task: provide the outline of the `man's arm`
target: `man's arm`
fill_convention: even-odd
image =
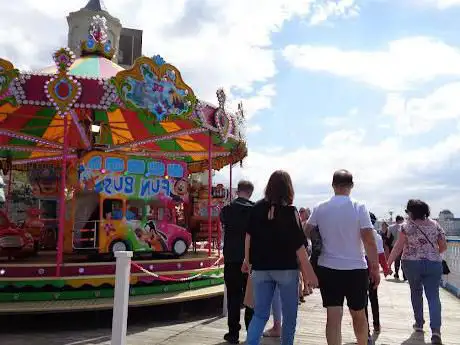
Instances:
[[[251,266],[250,261],[250,245],[251,237],[249,233],[246,233],[245,238],[244,259],[242,267],[242,272],[246,273],[250,272],[251,268],[249,267]]]
[[[221,224],[225,226],[226,218],[226,214],[228,209],[228,205],[227,205],[223,207],[219,215],[220,220]]]
[[[366,253],[368,259],[370,275],[375,287],[378,286],[380,281],[379,261],[377,247],[375,239],[373,232],[373,228],[361,228],[361,237]]]

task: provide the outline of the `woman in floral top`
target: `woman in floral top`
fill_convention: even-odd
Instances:
[[[409,200],[406,211],[409,218],[403,225],[401,233],[392,251],[388,261],[389,267],[402,252],[403,269],[407,276],[411,291],[411,298],[415,319],[414,330],[418,332],[423,332],[424,319],[423,316],[423,289],[428,302],[430,318],[430,325],[432,332],[431,344],[442,344],[440,332],[441,324],[441,304],[439,294],[439,290],[442,273],[442,261],[441,254],[448,248],[444,231],[437,222],[429,218],[430,214],[429,207],[426,203],[420,200]]]

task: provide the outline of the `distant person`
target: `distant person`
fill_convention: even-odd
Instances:
[[[245,311],[244,318],[246,329],[248,331],[249,327],[251,321],[254,314],[254,293],[253,291],[251,274],[252,273],[248,272],[249,274],[247,281],[245,295],[243,305],[244,303]]]
[[[368,345],[368,330],[365,309],[367,305],[369,276],[375,287],[379,286],[380,278],[377,249],[369,213],[365,205],[350,198],[353,185],[353,175],[348,170],[338,170],[333,174],[332,185],[335,194],[332,198],[317,205],[313,210],[307,224],[307,232],[319,232],[322,244],[318,260],[317,272],[318,276],[323,305],[327,310],[326,336],[328,345],[342,345],[342,333],[341,329],[344,299],[346,299],[349,308],[358,345]],[[363,245],[369,259],[366,261]]]
[[[378,289],[370,280],[369,287],[369,299],[371,306],[374,332],[378,334],[381,330],[380,317],[379,306],[378,293]],[[382,267],[385,277],[392,273],[388,266],[384,248],[383,240],[380,234],[374,229],[373,233],[376,241],[378,255],[380,266]],[[369,324],[369,320],[368,307],[366,307],[366,316],[368,320],[368,336],[371,340],[371,336]],[[372,213],[370,213],[370,218],[373,226],[375,226],[376,220],[376,216]]]
[[[280,292],[282,311],[282,318],[281,345],[293,345],[297,320],[298,302],[299,265],[306,287],[316,287],[318,282],[315,274],[308,260],[305,245],[305,237],[297,210],[292,204],[294,199],[294,192],[291,179],[288,173],[283,171],[275,171],[270,177],[265,190],[265,198],[256,203],[252,211],[246,237],[245,263],[243,267],[246,271],[252,267],[252,281],[254,292],[254,314],[249,327],[246,345],[259,345],[266,324],[269,319],[275,288],[278,287]]]
[[[402,255],[402,259],[403,271],[405,272],[409,282],[411,293],[411,300],[415,319],[415,323],[413,327],[416,332],[423,332],[423,327],[425,323],[423,309],[423,291],[425,291],[425,295],[428,302],[430,319],[430,327],[432,332],[431,343],[435,345],[441,345],[441,303],[439,293],[441,278],[443,271],[441,253],[447,250],[447,244],[445,232],[437,222],[429,218],[430,212],[428,204],[420,200],[414,200],[412,199],[407,202],[406,212],[410,219],[403,226],[399,237],[389,259],[389,265]]]
[[[220,217],[224,231],[224,245],[223,249],[224,259],[224,280],[226,285],[227,291],[228,327],[228,333],[225,334],[224,339],[231,344],[239,344],[240,318],[241,306],[244,299],[247,280],[247,274],[242,272],[242,267],[244,259],[245,235],[248,224],[250,213],[254,203],[250,201],[254,188],[251,182],[243,180],[238,183],[237,192],[238,197],[228,205],[221,210]]]
[[[381,234],[384,246],[385,254],[385,255],[388,260],[389,255],[391,252],[393,248],[393,244],[394,240],[393,236],[389,231],[389,227],[387,222],[383,222],[381,228]]]
[[[299,213],[302,225],[302,229],[303,229],[305,233],[306,229],[307,222],[311,214],[311,212],[309,208],[306,208],[302,207],[299,209]],[[305,244],[307,251],[307,252],[310,257],[311,253],[311,244],[308,238]]]
[[[306,236],[306,240],[305,245],[307,252],[307,253],[310,258],[311,252],[311,244],[309,240],[307,235],[306,230],[307,221],[310,216],[311,212],[308,208],[301,207],[299,210],[299,214],[303,231]],[[299,273],[299,303],[305,303],[305,297],[303,291],[305,291],[305,287],[303,285],[303,280],[302,275],[303,274]],[[313,291],[307,288],[307,292],[309,295]]]
[[[393,241],[392,246],[393,248],[398,239],[401,232],[401,228],[403,223],[404,223],[404,219],[401,215],[397,215],[395,221],[396,219],[396,223],[390,226],[389,229],[390,236],[393,236]],[[399,279],[399,272],[401,265],[401,256],[397,257],[394,263],[395,268],[394,277],[395,279]],[[401,269],[403,274],[403,281],[407,280],[403,269]]]
[[[271,311],[272,311],[273,321],[273,327],[264,332],[263,335],[265,337],[273,337],[278,338],[281,336],[282,320],[282,307],[281,302],[280,291],[278,286],[276,286],[275,289],[273,297]]]

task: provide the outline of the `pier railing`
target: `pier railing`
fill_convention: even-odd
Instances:
[[[444,259],[445,259],[451,271],[450,275],[443,276],[442,286],[460,298],[460,238],[448,238],[448,248],[444,255]]]

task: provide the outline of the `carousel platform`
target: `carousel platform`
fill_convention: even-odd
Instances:
[[[60,276],[56,278],[55,252],[44,252],[35,257],[19,262],[0,261],[0,314],[55,312],[110,309],[113,305],[116,263],[112,261],[88,261],[86,257],[73,255],[65,257]],[[131,268],[130,306],[142,306],[166,304],[214,297],[223,293],[223,265],[216,252],[209,257],[207,251],[199,251],[190,253],[181,258],[163,257],[156,259],[137,259],[132,262],[136,265]]]
[[[62,313],[66,313],[86,311],[109,310],[113,308],[113,298],[104,298],[96,299],[75,300],[59,300],[41,301],[19,302],[10,302],[0,303],[0,315],[23,314]],[[162,293],[152,295],[136,296],[131,296],[129,302],[129,308],[137,307],[156,306],[177,303],[183,303],[198,300],[210,299],[216,297],[223,296],[224,292],[224,288],[222,284],[185,291]]]

